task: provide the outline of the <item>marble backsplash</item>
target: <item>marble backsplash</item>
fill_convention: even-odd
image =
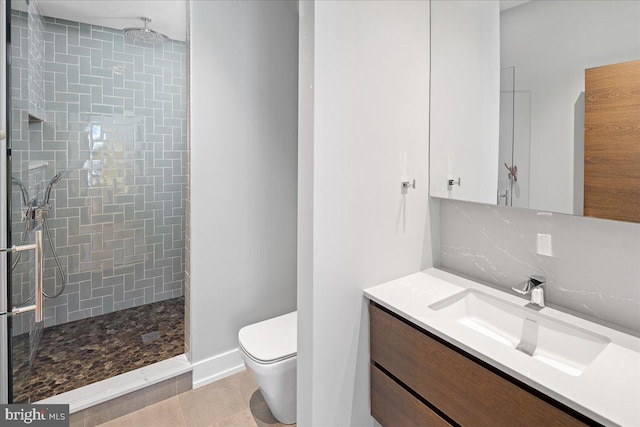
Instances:
[[[547,302],[640,332],[640,224],[636,224],[605,220],[447,200],[440,200],[440,267],[508,289],[525,281],[528,275],[539,274],[547,278]]]

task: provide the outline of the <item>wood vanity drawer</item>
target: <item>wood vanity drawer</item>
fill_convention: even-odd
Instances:
[[[422,331],[378,307],[370,303],[370,345],[372,363],[380,366],[448,417],[463,426],[489,426],[506,425],[533,426],[581,426],[586,425],[566,412],[477,363],[466,356],[431,337]],[[378,411],[372,407],[372,413]]]
[[[448,427],[452,426],[388,376],[375,366],[371,364],[371,397],[372,415],[384,426],[404,427],[417,426]]]

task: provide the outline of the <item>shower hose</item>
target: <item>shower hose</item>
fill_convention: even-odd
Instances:
[[[57,268],[62,280],[62,285],[59,290],[51,295],[47,294],[43,289],[43,295],[47,298],[55,298],[59,296],[64,292],[67,282],[67,278],[58,256],[55,248],[46,216],[45,216],[42,221],[43,228],[45,232],[57,266]],[[22,252],[18,252],[11,265],[11,271],[13,272],[21,257]],[[15,178],[11,178],[13,182],[20,186],[23,193],[23,200],[26,195],[26,190],[21,181]],[[21,306],[31,301],[35,298],[35,289],[34,292],[24,301],[14,304],[17,306]],[[26,243],[28,232],[28,227],[25,226],[25,228],[22,234],[21,246]],[[33,208],[27,201],[28,197],[24,200],[27,207],[27,217],[31,217],[31,215]]]

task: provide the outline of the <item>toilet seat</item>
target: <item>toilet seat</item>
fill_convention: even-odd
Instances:
[[[249,352],[240,344],[240,348],[247,357],[253,361],[259,364],[266,365],[275,363],[280,362],[294,357],[298,354],[295,353],[278,358],[277,358],[270,360],[262,360],[255,357]]]
[[[260,364],[273,364],[296,356],[297,352],[297,312],[293,312],[244,327],[239,332],[238,336],[240,349],[252,360]]]

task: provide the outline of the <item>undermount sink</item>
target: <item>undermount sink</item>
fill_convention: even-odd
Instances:
[[[440,313],[444,318],[462,325],[495,341],[524,353],[552,367],[570,375],[579,376],[604,349],[611,340],[602,336],[562,321],[538,313],[531,309],[514,304],[474,289],[468,289],[430,305],[429,308]]]

